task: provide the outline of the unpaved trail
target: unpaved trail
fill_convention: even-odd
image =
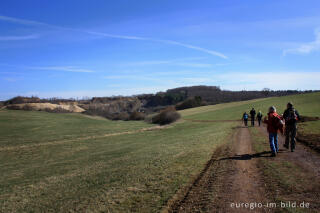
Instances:
[[[233,182],[231,190],[229,193],[230,197],[225,201],[228,202],[237,203],[236,207],[238,207],[244,203],[266,203],[265,192],[260,176],[257,166],[257,158],[254,158],[255,154],[253,152],[252,147],[252,143],[249,131],[247,127],[241,127],[234,145],[235,151],[236,156],[230,159],[236,159],[236,173],[233,178]],[[251,210],[242,206],[239,208],[232,208],[230,203],[230,208],[225,212],[247,212]],[[254,212],[264,212],[263,209],[256,208]]]
[[[257,156],[261,157],[262,153],[254,154],[252,150],[252,143],[249,131],[247,127],[237,127],[232,142],[219,149],[213,154],[212,159],[208,162],[204,171],[199,176],[186,193],[184,197],[176,202],[168,212],[255,212],[266,212],[266,210],[259,208],[255,208],[254,211],[250,210],[248,206],[243,206],[247,203],[266,203],[267,199],[265,195],[264,185],[260,176],[259,170],[257,167]]]
[[[278,142],[280,150],[280,152],[277,157],[278,158],[294,163],[303,168],[308,172],[312,174],[319,180],[320,176],[320,155],[316,152],[302,143],[296,142],[296,148],[294,152],[293,153],[288,149],[284,148],[283,145],[285,142],[285,137],[282,135],[278,134]],[[265,126],[260,126],[259,131],[267,137],[268,134]]]

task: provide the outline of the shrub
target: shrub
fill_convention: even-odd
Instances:
[[[136,112],[131,113],[129,119],[130,120],[144,120],[145,118],[145,114],[144,113],[135,111]]]
[[[20,110],[21,109],[20,106],[14,105],[10,105],[6,106],[7,109],[14,110]]]
[[[61,107],[58,107],[53,109],[49,108],[45,108],[43,111],[49,112],[52,113],[68,113],[72,112],[68,110]]]
[[[153,117],[152,118],[152,123],[157,124],[164,125],[169,124],[174,122],[180,118],[180,114],[178,113],[174,107],[169,107],[165,109],[161,111],[159,111],[161,112]]]
[[[120,113],[119,113],[111,115],[108,117],[107,118],[114,120],[119,120],[128,121],[130,116],[129,115],[127,112],[122,112]]]
[[[197,107],[201,106],[206,105],[205,102],[203,102],[201,97],[199,96],[197,96],[193,98],[190,98],[186,100],[181,103],[177,104],[176,107],[177,110],[181,110],[191,108]]]
[[[25,104],[21,109],[27,111],[32,111],[33,109],[33,107],[29,105]]]

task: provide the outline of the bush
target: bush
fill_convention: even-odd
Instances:
[[[45,108],[43,111],[49,112],[52,113],[68,113],[72,112],[61,107],[58,107],[53,109],[49,108]]]
[[[153,117],[152,118],[152,123],[157,124],[164,125],[169,124],[174,122],[180,118],[180,114],[178,113],[174,107],[169,107],[165,109],[161,111],[159,111],[161,112]]]
[[[135,111],[136,112],[131,113],[129,119],[130,120],[144,120],[145,118],[145,114],[144,113]]]
[[[181,103],[177,104],[176,107],[177,110],[181,110],[191,108],[202,106],[206,105],[206,103],[201,100],[203,99],[199,96],[197,96],[193,98],[190,98]]]
[[[33,107],[29,105],[25,104],[27,105],[24,105],[21,109],[25,111],[32,111],[33,109]]]
[[[34,96],[30,97],[26,97],[19,96],[15,97],[4,102],[5,105],[14,104],[32,103],[39,103],[41,102],[40,98]]]
[[[128,121],[129,119],[129,114],[126,112],[120,112],[122,113],[112,114],[114,115],[110,115],[106,118],[108,118],[112,120],[119,120]]]

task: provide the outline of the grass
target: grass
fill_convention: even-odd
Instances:
[[[313,121],[302,123],[299,124],[300,129],[299,130],[301,133],[305,135],[308,134],[320,135],[320,120],[316,121]]]
[[[80,114],[73,113],[59,114],[43,112],[12,110],[2,110],[0,113],[0,148],[6,146],[13,146],[31,144],[61,140],[78,138],[118,132],[130,131],[153,126],[144,122],[128,121],[112,121],[97,117],[92,117]]]
[[[298,203],[303,203],[301,202],[306,201],[304,195],[310,188],[313,182],[312,177],[308,176],[308,174],[305,169],[291,162],[282,159],[274,158],[259,158],[260,169],[262,172],[262,176],[266,186],[267,197],[273,202],[279,205],[281,202],[285,202],[294,201]],[[250,132],[254,141],[253,145],[254,151],[258,152],[263,152],[270,149],[269,145],[268,140],[265,136],[260,133],[258,129],[254,128],[249,128]],[[286,208],[277,208],[277,212],[314,212],[316,211],[300,208],[296,208],[288,207]]]
[[[242,114],[246,111],[248,113],[253,106],[257,111],[261,110],[264,115],[267,115],[267,111],[270,106],[275,106],[279,114],[283,113],[289,101],[293,102],[294,106],[298,111],[301,115],[308,116],[320,116],[320,93],[318,92],[316,93],[312,93],[300,95],[296,95],[279,97],[262,99],[258,99],[249,101],[228,103],[226,104],[221,104],[210,106],[206,106],[193,109],[185,110],[181,112],[182,116],[187,119],[210,120],[238,120],[242,118]]]
[[[0,183],[0,205],[5,212],[46,211],[58,212],[75,211],[109,211],[124,212],[128,211],[151,212],[158,212],[176,192],[190,181],[192,176],[197,175],[218,145],[222,144],[235,123],[213,124],[181,122],[165,129],[86,140],[72,141],[40,146],[26,146],[22,148],[3,151],[0,151],[1,172]],[[30,143],[40,143],[45,140],[45,136],[49,129],[53,130],[48,136],[52,140],[59,139],[65,135],[72,137],[78,137],[79,131],[75,126],[86,124],[89,134],[100,134],[110,131],[119,131],[118,122],[91,119],[80,115],[60,114],[52,114],[41,112],[4,111],[0,113],[1,120],[6,119],[6,127],[7,141],[2,134],[1,146],[22,144],[24,140]],[[136,129],[148,125],[141,122],[122,123],[120,130]],[[41,126],[44,122],[47,126],[38,129],[36,133],[28,132],[35,128]],[[27,130],[17,131],[24,126]],[[13,134],[17,141],[13,141]],[[94,130],[97,126],[99,130]],[[14,126],[18,123],[18,127]]]
[[[238,122],[194,122],[183,120],[167,127],[158,130],[139,132],[140,129],[155,126],[141,121],[111,121],[104,119],[77,114],[53,114],[45,112],[35,112],[0,110],[0,212],[81,212],[85,211],[102,212],[159,212],[175,194],[179,190],[187,185],[202,169],[217,147],[225,143],[227,138],[231,135]],[[264,115],[269,105],[275,105],[279,112],[283,111],[288,101],[292,101],[301,115],[310,116],[320,116],[320,93],[308,94],[255,100],[207,106],[180,111],[182,118],[201,120],[233,120],[240,119],[244,111],[248,111],[252,107],[263,110]],[[289,190],[295,180],[285,174],[287,170],[299,172],[299,168],[294,168],[291,164],[283,162],[265,165],[271,173],[267,174],[283,183],[284,187]],[[313,122],[303,123],[303,128],[307,131],[319,133],[317,120],[314,126]],[[106,137],[104,134],[125,133],[129,130],[132,134],[120,134]],[[262,146],[256,150],[266,148]]]

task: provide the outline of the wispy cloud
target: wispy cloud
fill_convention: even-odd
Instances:
[[[0,20],[8,22],[10,22],[26,25],[31,25],[40,26],[38,25],[47,26],[52,26],[50,25],[45,23],[34,21],[24,19],[14,18],[15,17],[1,16],[0,14]]]
[[[220,66],[223,64],[213,64],[196,62],[194,62],[198,60],[205,59],[202,57],[192,57],[188,58],[181,58],[170,60],[158,60],[140,61],[123,64],[121,65],[128,66],[139,66],[158,65],[168,65],[166,64],[177,66],[191,67],[202,68],[207,68],[215,66]]]
[[[43,70],[56,71],[72,72],[85,73],[91,73],[96,72],[92,70],[79,68],[71,66],[50,66],[48,67],[26,67],[29,69]]]
[[[0,41],[10,41],[25,40],[36,39],[40,37],[39,35],[35,34],[31,35],[19,36],[0,36]]]
[[[320,30],[318,29],[319,30],[315,30],[315,40],[312,42],[302,44],[298,47],[297,48],[287,49],[283,51],[283,55],[292,54],[308,54],[314,51],[316,51],[320,50]]]
[[[35,66],[17,65],[13,65],[4,63],[0,63],[0,66],[10,67],[22,69],[33,70],[39,70],[56,71],[70,72],[87,73],[93,73],[96,72],[90,69],[86,69],[80,68],[76,66]],[[12,72],[5,72],[8,73],[14,73]],[[2,73],[4,73],[3,71]]]
[[[197,46],[171,40],[157,39],[145,37],[140,37],[128,35],[119,35],[100,32],[91,31],[85,30],[62,27],[41,22],[29,20],[15,18],[13,17],[4,16],[0,16],[0,20],[8,22],[11,22],[26,25],[41,26],[45,26],[63,30],[68,30],[80,32],[98,36],[112,38],[120,39],[133,40],[142,40],[155,42],[167,44],[172,45],[179,46],[209,54],[215,56],[225,59],[229,58],[225,55],[217,51],[211,50]]]
[[[220,84],[224,89],[239,90],[245,89],[248,90],[259,90],[263,88],[278,89],[282,90],[291,89],[302,89],[300,90],[309,89],[319,89],[320,72],[312,72],[308,71],[300,72],[292,72],[277,70],[278,71],[270,72],[253,73],[247,72],[232,72],[223,74],[215,75],[214,78],[218,84]],[[277,73],[275,78],[269,78],[273,73]],[[245,76],[245,78],[242,77]]]

